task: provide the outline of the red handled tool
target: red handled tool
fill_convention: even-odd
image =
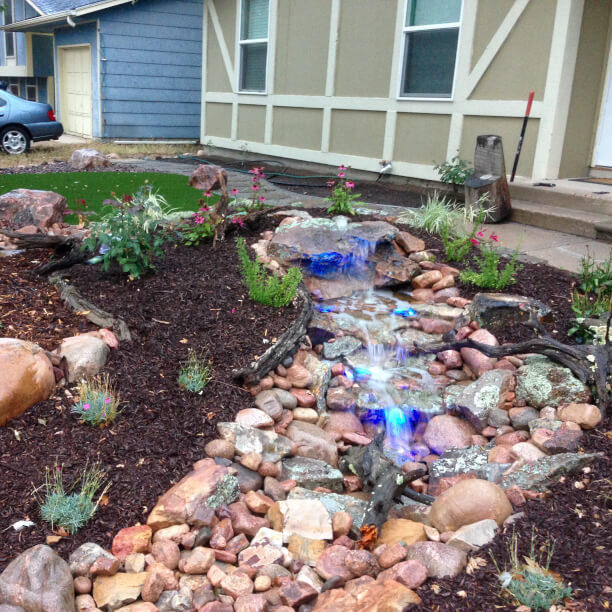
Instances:
[[[529,117],[534,96],[534,91],[531,91],[529,94],[526,110],[518,143],[517,148],[516,154],[513,166],[511,175],[510,182],[513,182],[516,172],[520,155],[528,121]]]

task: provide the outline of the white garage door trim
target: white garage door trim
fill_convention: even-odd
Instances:
[[[60,117],[66,133],[89,138],[93,137],[93,102],[92,79],[92,50],[90,44],[79,44],[77,45],[66,45],[58,46]],[[73,50],[87,50],[86,62],[81,72],[82,77],[79,81],[79,91],[67,92],[66,87],[71,84],[65,73],[66,53]],[[71,103],[66,102],[69,93],[74,94]],[[78,108],[71,112],[75,101],[74,96],[81,97],[76,99],[76,104]]]

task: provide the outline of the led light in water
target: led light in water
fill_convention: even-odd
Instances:
[[[417,312],[413,309],[411,307],[407,307],[405,308],[397,308],[393,310],[393,314],[400,316],[404,318],[415,316],[417,316]]]
[[[314,307],[316,309],[320,312],[323,313],[337,312],[339,308],[335,305],[315,304]]]

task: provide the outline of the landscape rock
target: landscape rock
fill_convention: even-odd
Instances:
[[[423,240],[409,233],[404,231],[400,231],[396,236],[395,240],[400,247],[408,254],[416,252],[420,252],[425,250],[425,244]]]
[[[152,534],[152,530],[150,526],[146,525],[137,525],[130,527],[121,529],[115,536],[112,543],[112,552],[120,561],[124,561],[127,556],[133,553],[146,553],[150,550]]]
[[[333,467],[338,467],[338,450],[334,438],[328,433],[319,427],[309,423],[293,421],[287,430],[287,436],[294,442],[293,455],[301,457],[307,457],[324,461]]]
[[[318,594],[317,590],[310,585],[297,581],[288,581],[283,583],[280,590],[280,598],[282,603],[292,608],[296,609],[300,606],[309,602],[316,598]]]
[[[93,586],[93,596],[97,606],[110,612],[114,611],[121,607],[136,601],[139,597],[148,575],[147,571],[141,573],[118,573],[110,577],[106,577],[100,576],[95,579]]]
[[[439,454],[451,448],[464,448],[472,445],[472,437],[476,432],[473,426],[461,419],[450,415],[436,415],[428,423],[423,436],[424,441],[431,450]]]
[[[96,170],[106,168],[110,165],[110,161],[100,152],[94,149],[86,148],[74,150],[68,161],[68,165],[75,170],[81,171],[86,170]]]
[[[327,342],[323,344],[323,357],[328,360],[335,361],[346,355],[349,355],[362,347],[362,341],[350,335],[346,335],[341,337],[335,338],[334,342]]]
[[[58,350],[60,357],[65,358],[67,363],[68,371],[68,382],[74,382],[83,378],[91,377],[97,374],[104,366],[110,353],[110,348],[103,340],[89,335],[86,334],[65,338],[62,342]]]
[[[456,548],[440,542],[418,542],[409,547],[407,551],[407,559],[420,562],[427,568],[427,572],[429,577],[437,578],[454,577],[461,573],[467,563],[467,556],[465,552]]]
[[[487,371],[492,370],[497,360],[488,357],[476,349],[464,347],[459,351],[464,362],[474,374],[478,378]],[[484,329],[479,329],[470,334],[469,338],[477,342],[491,346],[498,346],[499,342],[491,333]]]
[[[275,421],[277,421],[281,419],[283,408],[283,404],[280,399],[276,389],[260,391],[255,398],[255,405]],[[297,404],[295,397],[293,401]]]
[[[205,446],[205,452],[208,457],[213,458],[218,457],[230,460],[233,460],[235,453],[235,448],[233,444],[227,440],[215,439],[208,442]]]
[[[474,523],[460,527],[448,541],[447,544],[468,553],[484,546],[493,540],[498,530],[498,525],[496,521],[491,519],[485,519]]]
[[[288,545],[288,549],[293,558],[302,561],[310,566],[314,567],[327,546],[327,542],[324,540],[316,540],[303,537],[295,534],[290,536]]]
[[[260,453],[264,462],[276,462],[291,453],[293,445],[291,441],[285,437],[270,431],[264,431],[253,428],[245,427],[236,423],[230,422],[222,422],[217,424],[217,428],[220,435],[223,439],[228,440],[234,444],[237,451],[241,454],[246,454],[252,452]]]
[[[284,542],[288,542],[291,535],[298,535],[310,539],[331,540],[333,536],[330,514],[320,500],[296,499],[290,499],[277,502],[270,508],[267,515],[275,531],[282,531]]]
[[[571,403],[569,404],[560,406],[558,412],[559,419],[564,422],[570,421],[578,424],[583,429],[589,430],[597,426],[602,420],[601,412],[597,406],[590,404],[584,404]]]
[[[306,457],[295,457],[284,460],[281,475],[282,480],[292,479],[296,481],[298,485],[307,489],[314,489],[318,487],[323,487],[332,491],[340,493],[343,491],[343,477],[342,472],[323,461]]]
[[[332,545],[325,550],[317,562],[315,569],[319,576],[324,580],[328,580],[336,575],[341,580],[345,582],[353,578],[352,572],[348,568],[345,563],[346,557],[351,550],[343,546]]]
[[[353,529],[358,530],[361,528],[368,501],[348,495],[343,495],[332,493],[324,493],[313,491],[300,487],[296,487],[289,494],[288,499],[301,499],[320,500],[328,511],[329,515],[333,517],[339,511],[347,512],[353,518]]]
[[[17,229],[26,226],[33,226],[37,228],[49,228],[57,223],[61,223],[67,210],[67,204],[64,196],[50,191],[23,189],[15,189],[0,196],[0,222],[10,228]]]
[[[55,390],[55,378],[52,364],[43,350],[35,344],[11,338],[0,338],[0,426],[4,425],[10,420],[20,415],[28,408],[38,402],[48,399]]]
[[[326,404],[329,409],[333,411],[344,412],[349,412],[351,413],[355,410],[356,402],[354,395],[348,390],[342,387],[332,387],[327,391],[326,400]]]
[[[274,420],[271,415],[262,410],[255,408],[248,408],[238,411],[235,418],[237,423],[246,427],[261,428],[266,428],[274,426]],[[276,400],[279,411],[280,412],[272,411],[279,419],[282,414],[282,405]]]
[[[427,540],[423,524],[413,521],[405,519],[388,519],[381,527],[380,534],[377,541],[377,545],[385,544],[391,547],[398,543],[402,543],[407,546],[418,542]]]
[[[375,556],[370,552],[366,550],[352,550],[345,556],[345,565],[355,577],[359,577],[367,575],[373,577],[377,576],[381,569]]]
[[[102,558],[106,558],[110,560],[115,560],[116,558],[97,544],[90,542],[86,542],[74,550],[69,557],[69,564],[70,570],[73,576],[86,576],[90,573],[90,568],[97,559]]]
[[[62,559],[48,546],[40,544],[28,549],[11,561],[0,576],[0,604],[19,606],[29,612],[76,612],[75,596],[72,576],[68,564]]]
[[[207,192],[221,188],[221,182],[219,179],[219,174],[221,174],[224,183],[227,184],[227,171],[220,166],[209,164],[201,164],[194,169],[189,179],[188,184],[196,189]]]
[[[240,552],[238,558],[241,566],[249,566],[258,570],[273,565],[281,565],[284,560],[283,548],[270,544],[263,543],[251,546]]]
[[[529,319],[530,311],[535,311],[537,318],[541,321],[549,317],[551,310],[547,305],[535,299],[517,295],[493,293],[477,293],[472,299],[469,311],[471,319],[477,322],[482,327],[496,331],[512,326],[519,325]]]
[[[427,580],[428,574],[428,569],[422,562],[414,560],[401,562],[378,575],[378,580],[394,580],[411,589],[415,589],[421,586]],[[406,551],[404,556],[408,555]]]

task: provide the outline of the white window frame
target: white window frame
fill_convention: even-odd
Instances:
[[[270,47],[269,41],[271,8],[272,0],[269,0],[268,4],[267,27],[267,38],[251,39],[242,40],[242,17],[244,13],[243,7],[246,0],[238,0],[238,6],[239,10],[238,29],[236,39],[237,64],[238,68],[236,72],[236,92],[252,95],[268,95],[269,80],[268,79],[270,55],[269,51]],[[266,57],[265,80],[265,86],[264,91],[241,89],[242,74],[242,48],[244,45],[257,44],[262,44],[266,43]]]
[[[35,91],[35,96],[33,100],[30,101],[34,101],[38,102],[39,100],[39,94],[38,79],[34,77],[34,82],[32,83],[28,83],[26,79],[26,81],[24,85],[24,90],[25,95],[21,97],[27,100],[29,100],[28,95],[27,97],[28,89],[29,87],[33,87]]]
[[[8,59],[16,60],[17,54],[17,49],[15,32],[4,32],[4,44],[5,58]],[[13,54],[9,55],[7,51],[7,46],[6,42],[9,35],[12,39],[13,43]],[[12,20],[10,23],[15,23],[15,7],[14,0],[9,0],[8,3],[11,7],[11,12]],[[6,21],[6,12],[3,11],[3,25],[10,25]]]
[[[454,22],[441,24],[431,24],[423,26],[405,26],[408,10],[411,0],[406,0],[404,6],[404,12],[402,20],[402,38],[399,75],[398,92],[397,98],[401,100],[415,100],[422,101],[451,102],[454,100],[461,33],[461,26],[465,1],[461,0],[461,9],[458,23]],[[407,34],[411,32],[431,30],[442,30],[444,29],[458,29],[458,34],[452,88],[449,97],[431,97],[412,94],[408,95],[403,94],[402,91],[406,66],[406,54]]]

